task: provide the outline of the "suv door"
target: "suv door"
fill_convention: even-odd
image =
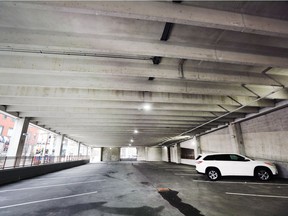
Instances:
[[[246,160],[246,158],[240,155],[236,154],[230,154],[229,157],[230,157],[230,161],[229,163],[231,175],[244,176],[253,176],[253,172],[254,168],[250,160]]]

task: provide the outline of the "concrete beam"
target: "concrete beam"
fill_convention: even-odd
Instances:
[[[226,84],[215,84],[203,82],[198,82],[182,80],[170,80],[158,79],[151,82],[143,78],[132,79],[134,78],[110,77],[97,77],[99,78],[79,77],[76,78],[72,76],[60,75],[56,77],[52,75],[33,75],[33,79],[31,79],[31,75],[24,74],[0,73],[1,76],[0,85],[9,85],[32,86],[52,87],[75,88],[95,89],[102,90],[112,90],[135,91],[147,91],[147,89],[152,92],[181,93],[193,94],[208,95],[219,95],[242,96],[255,96],[255,95],[238,85]]]
[[[90,118],[84,119],[80,119],[82,120],[71,118],[34,118],[33,121],[37,121],[39,125],[40,124],[42,123],[47,125],[52,124],[56,124],[61,123],[69,125],[73,125],[78,123],[79,125],[83,124],[89,124],[87,125],[94,124],[99,124],[103,125],[108,124],[114,124],[112,123],[119,124],[121,123],[126,124],[154,124],[158,125],[163,124],[170,124],[171,126],[176,125],[196,125],[204,123],[202,122],[206,122],[209,120],[204,120],[198,121],[194,120],[194,121],[171,120],[167,120],[159,119],[161,120],[155,119],[114,119],[110,118],[106,119],[88,119]],[[215,124],[217,125],[221,123],[216,121]]]
[[[260,101],[254,102],[258,97],[233,96],[233,98],[225,96],[199,95],[192,94],[170,93],[148,92],[125,91],[117,90],[103,90],[89,89],[71,88],[49,87],[44,87],[16,86],[0,86],[0,96],[10,97],[25,98],[38,98],[61,99],[92,100],[99,101],[103,100],[108,101],[123,101],[140,102],[163,103],[198,104],[208,104],[227,105],[238,106],[240,102],[240,104],[249,104],[249,106],[264,107],[270,106],[274,106],[274,101],[264,99]]]
[[[61,12],[77,14],[99,15],[135,19],[164,22],[167,22],[213,28],[218,28],[228,30],[273,36],[288,37],[287,21],[249,15],[247,14],[216,10],[190,6],[179,4],[173,4],[166,2],[140,2],[67,2],[23,3],[19,2],[15,3],[5,3],[4,6],[25,8],[41,10],[47,10],[55,12]]]
[[[254,65],[271,67],[288,67],[288,63],[285,57],[270,56],[262,54],[247,53],[241,52],[215,49],[215,47],[207,48],[200,48],[196,46],[172,42],[162,42],[157,40],[141,41],[126,39],[109,38],[97,37],[97,35],[81,37],[72,33],[69,33],[69,37],[64,33],[47,32],[43,33],[38,31],[17,29],[17,30],[8,29],[0,27],[1,34],[0,37],[0,41],[5,41],[5,43],[0,43],[0,50],[21,50],[25,52],[31,52],[28,50],[38,50],[38,52],[49,53],[66,53],[75,55],[87,55],[122,56],[146,56],[150,57],[155,56],[160,56],[169,58],[186,59],[191,59],[216,62],[234,63],[248,65]]]
[[[111,115],[99,114],[72,114],[74,115],[69,114],[65,115],[64,113],[58,113],[52,114],[52,113],[49,115],[40,115],[36,116],[32,114],[33,118],[32,117],[31,121],[40,121],[46,119],[58,119],[62,121],[65,121],[65,119],[73,119],[74,121],[78,119],[84,121],[89,119],[93,121],[110,119],[117,120],[155,120],[176,121],[191,122],[194,121],[208,121],[216,117],[198,117],[180,116],[150,115],[127,115],[123,114],[121,115],[117,115],[109,114]],[[221,122],[225,122],[232,121],[233,118],[229,117],[231,118],[226,118],[220,119],[217,121]],[[21,117],[31,117],[25,113],[21,113]]]
[[[38,106],[30,105],[23,106],[25,105],[13,105],[7,106],[7,111],[17,111],[21,110],[23,112],[29,112],[29,116],[35,116],[39,115],[45,117],[45,112],[48,117],[52,114],[48,113],[65,113],[71,116],[75,114],[92,114],[117,115],[141,115],[158,116],[162,115],[167,116],[176,116],[199,117],[217,117],[222,115],[228,112],[223,110],[219,112],[200,111],[198,110],[194,111],[190,110],[187,111],[183,110],[152,110],[148,112],[143,112],[143,110],[114,109],[108,108],[99,108],[71,107],[56,107]],[[232,113],[225,117],[228,118],[241,118],[246,115],[243,113]]]
[[[116,76],[146,77],[180,79],[178,69],[178,65],[154,65],[147,61],[126,60],[103,58],[98,58],[86,56],[69,56],[57,54],[49,54],[14,52],[2,51],[0,54],[0,65],[1,71],[5,72],[36,74],[52,74],[59,75],[59,73],[64,74],[68,76],[72,75],[76,77],[82,76],[97,77],[100,75]],[[209,82],[214,82],[242,84],[273,85],[278,85],[278,83],[270,79],[266,76],[262,74],[242,71],[224,70],[203,69],[187,67],[184,66],[184,78],[187,80]],[[54,62],[58,62],[58,64],[54,64]]]
[[[114,127],[116,126],[120,127],[124,126],[133,128],[137,127],[138,128],[142,127],[159,128],[157,127],[164,128],[189,128],[199,126],[199,124],[193,124],[193,122],[190,124],[177,124],[179,123],[171,124],[170,122],[160,123],[160,122],[156,124],[157,123],[144,123],[138,122],[140,123],[135,123],[131,122],[131,123],[128,122],[124,123],[120,123],[115,122],[111,123],[100,123],[104,126],[110,126]],[[85,122],[83,123],[80,121],[77,122],[66,122],[68,123],[62,122],[55,122],[57,123],[51,122],[45,123],[43,122],[43,125],[53,128],[58,129],[57,127],[75,126],[75,127],[90,126],[96,126],[100,124],[97,122]],[[219,125],[216,123],[210,123],[209,126],[212,126],[215,127]],[[42,124],[39,124],[40,127]]]
[[[123,109],[142,110],[145,112],[143,109],[144,103],[134,102],[129,102],[107,101],[101,101],[101,104],[97,101],[85,100],[81,100],[81,102],[78,100],[65,99],[33,98],[16,98],[6,97],[0,96],[1,103],[8,105],[17,105],[28,106],[32,104],[35,106],[56,107],[71,107],[98,109],[111,109],[109,108],[118,109]],[[153,103],[151,108],[154,110],[158,110],[197,111],[221,112],[229,110],[231,111],[236,109],[240,106],[230,106],[226,105],[225,108],[222,106],[213,105],[191,104],[154,103]],[[237,111],[237,113],[253,113],[258,111],[258,108],[254,107],[245,107]],[[23,112],[25,110],[19,109]]]

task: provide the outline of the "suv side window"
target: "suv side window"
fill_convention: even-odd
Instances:
[[[214,160],[214,155],[209,155],[207,156],[202,160]]]
[[[210,160],[225,161],[229,161],[231,160],[228,154],[221,154],[219,155],[210,155],[205,157],[204,160]]]
[[[230,161],[231,160],[228,154],[223,154],[219,155],[214,155],[216,156],[216,160],[223,161]]]
[[[238,155],[231,154],[230,157],[231,161],[245,161],[245,158]]]

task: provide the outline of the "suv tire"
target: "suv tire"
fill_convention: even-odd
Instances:
[[[258,167],[260,168],[256,168],[255,173],[255,177],[260,180],[263,181],[267,181],[271,179],[272,175],[271,171],[267,168],[263,167]]]
[[[221,175],[220,171],[216,168],[212,167],[211,168],[207,168],[206,173],[206,174],[209,179],[209,180],[214,181],[216,181],[220,179]]]

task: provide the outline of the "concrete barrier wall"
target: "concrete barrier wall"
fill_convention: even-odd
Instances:
[[[76,161],[59,163],[43,165],[38,166],[26,167],[11,169],[4,170],[0,170],[0,185],[6,184],[14,182],[21,180],[30,178],[38,176],[57,171],[74,167],[82,165],[89,163],[89,160],[83,160],[79,161]]]
[[[228,128],[224,128],[214,132],[204,135],[200,137],[200,142],[202,153],[206,153],[223,152],[223,153],[228,152],[232,152],[232,146]]]
[[[245,151],[247,156],[250,157],[262,159],[266,159],[275,163],[278,167],[279,172],[281,177],[288,178],[288,107],[283,109],[275,111],[247,121],[241,123],[241,127],[244,144]]]
[[[266,160],[274,162],[277,166],[279,171],[279,176],[284,178],[288,178],[288,107],[282,109],[251,119],[241,122],[240,125],[242,133],[245,155],[252,158],[262,160]],[[203,153],[220,152],[233,152],[233,149],[230,136],[228,127],[207,134],[200,137],[200,145]]]

